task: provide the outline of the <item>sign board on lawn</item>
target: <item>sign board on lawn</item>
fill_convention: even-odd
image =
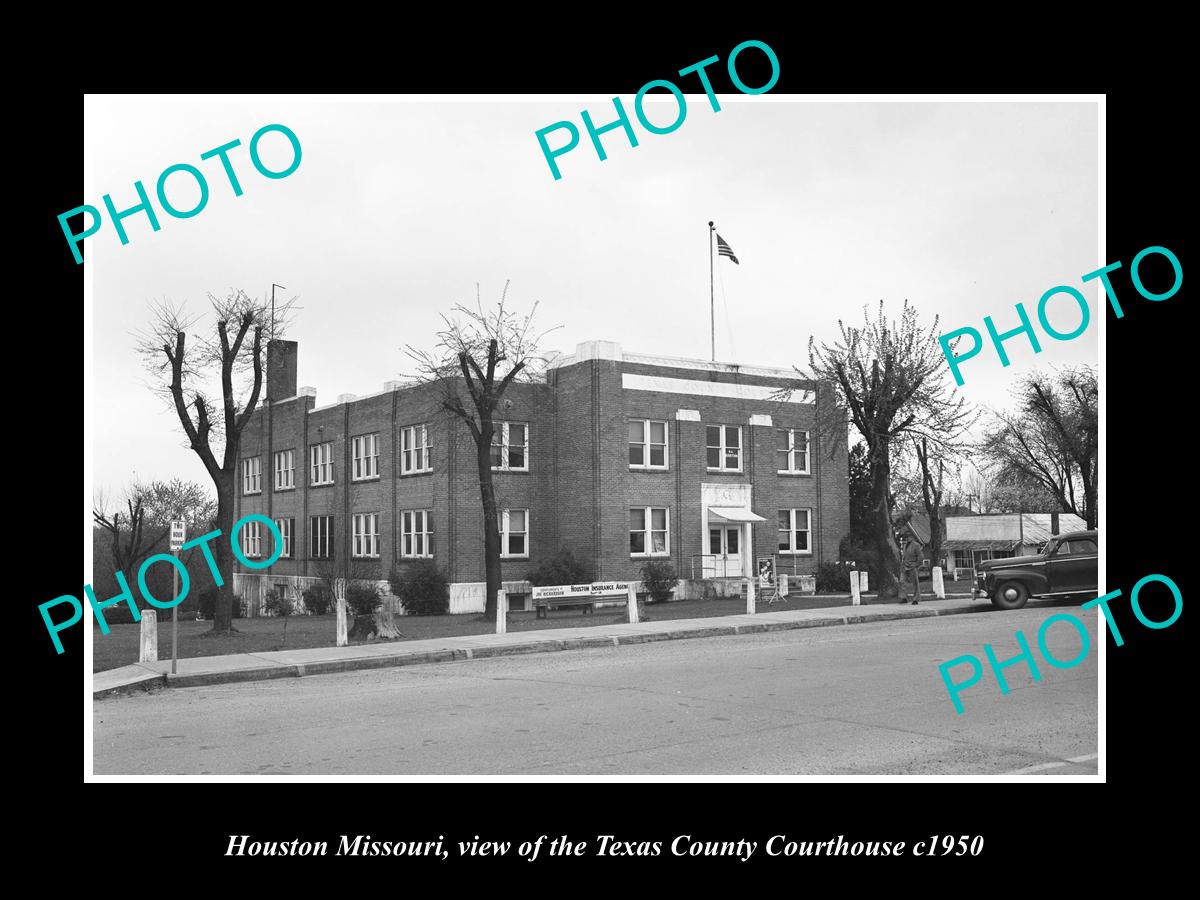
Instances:
[[[758,583],[760,587],[770,587],[774,582],[774,557],[761,557],[757,559],[758,567]]]
[[[598,582],[589,584],[549,586],[532,587],[532,600],[551,598],[563,598],[592,596],[627,595],[629,582]]]
[[[170,549],[173,553],[179,551],[186,539],[186,531],[185,522],[181,520],[172,520],[170,526]]]

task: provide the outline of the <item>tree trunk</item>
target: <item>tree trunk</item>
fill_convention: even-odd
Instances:
[[[396,624],[394,612],[390,608],[386,600],[384,604],[375,614],[375,630],[379,639],[401,639],[403,635]]]
[[[477,447],[477,459],[484,523],[485,564],[486,580],[485,614],[490,615],[495,613],[497,592],[501,589],[500,535],[490,451],[493,429],[491,420],[483,422]]]
[[[218,571],[223,582],[215,602],[212,633],[229,633],[233,632],[232,619],[234,590],[233,583],[233,559],[231,547],[234,507],[233,484],[233,472],[227,474],[229,484],[225,486],[218,486],[218,502],[216,524],[219,534],[210,544],[213,549]]]
[[[890,473],[888,442],[878,437],[870,455],[871,485],[871,535],[875,558],[874,582],[880,600],[898,596],[897,570],[899,561],[894,537],[888,500]]]

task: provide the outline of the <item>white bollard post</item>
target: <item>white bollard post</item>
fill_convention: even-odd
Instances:
[[[751,578],[747,580],[747,605],[746,614],[751,615],[756,613],[755,579]]]
[[[943,574],[941,566],[934,566],[931,575],[932,587],[935,597],[943,600],[946,596],[945,591]]]
[[[341,647],[348,646],[348,631],[346,602],[344,597],[336,599],[336,646]]]
[[[496,614],[496,634],[506,634],[507,599],[507,593],[502,589],[497,591]]]
[[[860,593],[863,594],[867,593],[869,589],[868,584],[868,570],[863,570],[859,572],[860,584]]]
[[[153,608],[141,609],[141,619],[139,657],[139,662],[153,662],[158,660],[157,639],[158,634],[157,623],[157,610]]]
[[[856,606],[861,604],[860,584],[858,571],[855,570],[850,572],[850,585],[852,605]]]
[[[639,616],[637,596],[634,584],[632,582],[627,585],[628,597],[627,602],[629,623],[636,624],[639,622]]]
[[[778,590],[779,596],[784,597],[788,596],[789,584],[789,576],[785,574],[781,574],[777,577],[779,578]]]

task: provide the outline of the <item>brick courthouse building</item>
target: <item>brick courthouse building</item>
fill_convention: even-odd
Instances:
[[[601,580],[635,580],[646,559],[668,559],[680,574],[682,595],[697,594],[700,581],[739,590],[760,557],[774,555],[780,573],[810,574],[821,561],[837,560],[839,542],[849,529],[846,434],[836,437],[836,456],[816,450],[813,384],[783,402],[771,396],[782,386],[796,386],[795,373],[785,370],[634,354],[611,342],[581,343],[574,354],[556,357],[539,382],[511,385],[499,407],[493,453],[497,499],[501,513],[502,575],[509,594],[527,593],[526,573],[542,559],[567,548]],[[268,347],[267,397],[243,433],[236,514],[261,513],[276,521],[284,535],[284,556],[261,574],[237,564],[234,586],[254,615],[263,589],[280,586],[295,597],[332,557],[377,561],[381,578],[405,559],[430,557],[450,575],[452,612],[479,611],[484,603],[483,530],[474,444],[463,423],[438,411],[439,386],[386,383],[382,392],[360,397],[342,394],[334,405],[317,406],[314,388],[297,388],[297,344],[278,340]],[[241,531],[247,557],[271,555],[270,531],[252,522]]]

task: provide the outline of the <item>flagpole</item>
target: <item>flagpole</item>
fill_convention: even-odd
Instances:
[[[712,359],[715,363],[715,305],[713,287],[713,267],[714,263],[713,250],[713,234],[715,230],[714,221],[709,221],[710,231],[710,321],[711,349]]]

